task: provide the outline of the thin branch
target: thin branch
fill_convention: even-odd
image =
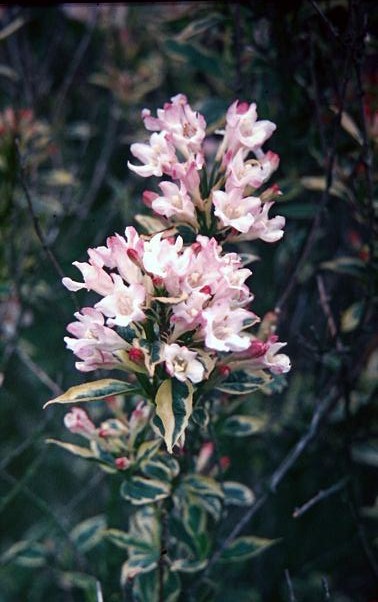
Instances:
[[[326,291],[324,281],[321,275],[317,274],[316,278],[319,295],[320,302],[322,309],[327,321],[328,328],[332,338],[335,340],[336,346],[336,351],[342,351],[343,347],[338,331],[329,303],[329,297]]]
[[[316,495],[307,502],[300,507],[295,509],[292,515],[294,519],[302,516],[309,510],[314,506],[324,500],[343,489],[346,485],[349,479],[345,478],[335,484],[324,490],[320,490]]]
[[[287,585],[289,596],[289,601],[292,602],[296,602],[296,597],[295,595],[293,586],[289,570],[287,569],[285,569],[285,577]]]
[[[75,75],[88,48],[97,22],[98,14],[98,4],[97,7],[92,5],[93,13],[91,22],[88,27],[86,34],[82,39],[77,48],[66,75],[60,90],[57,95],[57,99],[55,105],[55,111],[53,119],[53,123],[59,120],[64,104],[65,99],[69,89],[74,79]]]
[[[19,168],[19,180],[27,202],[28,209],[34,228],[35,232],[48,259],[51,263],[61,279],[65,277],[65,275],[59,263],[48,244],[46,237],[41,227],[40,222],[34,210],[32,199],[24,175],[24,169],[19,149],[18,141],[16,138],[16,145]],[[80,309],[75,297],[70,293],[71,298],[77,310]]]
[[[328,583],[327,578],[323,576],[322,579],[322,584],[324,595],[324,602],[330,602],[331,600],[331,595]]]
[[[63,392],[61,388],[52,380],[44,370],[33,361],[25,351],[19,347],[15,350],[20,359],[35,376],[41,382],[55,395],[59,395]]]
[[[354,56],[356,40],[356,34],[352,41],[348,46],[342,74],[339,104],[339,109],[334,119],[332,136],[333,146],[327,158],[326,163],[327,167],[326,174],[326,185],[319,204],[318,209],[313,221],[308,235],[303,247],[299,258],[291,276],[281,296],[276,305],[275,311],[279,314],[296,286],[301,271],[308,258],[315,243],[324,212],[329,201],[330,195],[330,191],[333,181],[333,172],[337,154],[336,145],[338,134],[340,130],[341,120],[344,108],[347,85],[351,76],[351,63]],[[353,10],[350,10],[348,31],[349,33],[352,26]]]
[[[328,29],[334,38],[339,42],[343,44],[345,44],[344,43],[337,30],[336,30],[331,22],[320,7],[319,6],[315,0],[309,0],[310,3],[314,9],[319,15],[325,24],[327,25]]]

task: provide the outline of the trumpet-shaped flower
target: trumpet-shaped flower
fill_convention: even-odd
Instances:
[[[168,374],[183,382],[188,379],[193,383],[201,382],[204,378],[204,365],[197,359],[197,353],[188,349],[188,348],[174,343],[169,345],[168,344],[164,346],[163,356]]]

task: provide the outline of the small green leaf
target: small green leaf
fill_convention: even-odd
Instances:
[[[256,433],[262,430],[266,423],[263,419],[255,417],[240,415],[235,415],[227,418],[224,423],[222,427],[222,433],[226,435],[240,437],[249,436]]]
[[[38,542],[32,542],[25,540],[16,543],[3,553],[0,559],[0,564],[4,565],[8,563],[13,562],[21,566],[33,568],[37,568],[46,565],[46,550],[43,545]]]
[[[72,444],[57,440],[53,439],[47,439],[46,442],[48,444],[52,444],[56,445],[77,456],[87,459],[92,459],[95,457],[94,454],[90,449]]]
[[[198,406],[200,407],[195,407],[192,413],[191,418],[196,424],[202,428],[208,427],[207,426],[209,422],[209,414],[207,410],[202,406]]]
[[[202,560],[182,559],[177,559],[171,564],[170,569],[173,571],[188,573],[194,573],[202,570],[206,567],[207,561],[206,559]]]
[[[102,514],[94,517],[87,519],[76,526],[71,532],[71,537],[80,551],[83,553],[87,552],[93,548],[102,541],[105,532],[106,524],[106,519]]]
[[[249,558],[259,555],[267,549],[278,542],[280,540],[274,540],[256,537],[254,536],[243,536],[234,540],[222,554],[220,560],[230,562],[239,561],[243,561]]]
[[[134,536],[127,532],[122,531],[117,529],[108,529],[104,534],[106,538],[110,540],[113,544],[120,548],[129,550],[131,549],[134,553],[138,552],[141,554],[149,554],[155,550],[151,545],[151,544],[143,540],[138,537]]]
[[[137,452],[136,459],[139,462],[146,460],[154,456],[157,452],[161,444],[161,439],[154,440],[148,441],[142,443],[139,447]]]
[[[141,464],[141,469],[145,476],[152,478],[161,480],[167,482],[171,482],[173,478],[177,476],[179,472],[180,468],[179,464],[175,458],[166,454],[159,454],[159,455]]]
[[[138,505],[155,502],[161,499],[168,497],[170,493],[170,488],[168,484],[161,481],[153,479],[147,479],[140,477],[134,477],[129,480],[122,483],[121,488],[121,496],[128,500],[133,504]]]
[[[76,587],[85,591],[89,593],[95,593],[97,580],[94,576],[79,572],[71,571],[73,572],[64,572],[60,574],[60,583],[64,589],[70,589]]]
[[[237,371],[231,373],[227,380],[219,385],[217,385],[217,389],[223,392],[235,395],[244,395],[249,394],[259,389],[263,386],[270,380],[270,376],[261,371],[253,374],[248,374],[242,371]],[[231,364],[236,367],[237,362]],[[241,363],[243,363],[242,359]]]
[[[188,425],[189,418],[192,412],[192,407],[193,387],[189,381],[184,383],[172,378],[164,381],[160,386],[157,393],[155,401],[156,405],[156,411],[155,424],[161,433],[165,441],[169,453],[172,453],[173,448],[176,444]]]
[[[246,486],[240,483],[231,481],[225,481],[222,486],[225,498],[225,504],[227,505],[248,506],[253,504],[255,497],[253,491]]]
[[[127,382],[114,379],[103,379],[82,384],[70,388],[63,394],[54,399],[47,402],[43,407],[45,408],[50,405],[56,403],[61,404],[76,403],[100,400],[110,396],[122,394],[130,394],[137,391],[136,387]]]
[[[358,326],[362,316],[364,308],[364,303],[360,301],[355,303],[350,306],[342,313],[341,318],[341,328],[342,332],[352,332]]]

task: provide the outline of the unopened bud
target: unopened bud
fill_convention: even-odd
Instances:
[[[211,295],[211,287],[208,285],[206,285],[200,289],[200,292],[207,295]]]
[[[142,350],[136,347],[132,347],[129,351],[128,353],[129,357],[130,360],[137,363],[143,361],[144,359],[144,354]]]
[[[225,378],[226,378],[230,375],[231,371],[230,367],[226,365],[220,365],[218,369],[221,376]]]
[[[125,470],[129,467],[130,463],[130,460],[126,457],[120,457],[115,459],[115,465],[118,470]]]
[[[222,456],[221,458],[220,456],[219,462],[221,469],[224,471],[228,469],[231,463],[230,458],[227,456]]]

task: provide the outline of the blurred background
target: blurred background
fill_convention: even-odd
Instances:
[[[71,261],[85,261],[87,248],[103,244],[107,236],[125,229],[143,209],[141,193],[150,184],[127,171],[130,143],[148,138],[139,114],[143,107],[154,111],[177,93],[185,93],[191,105],[204,114],[211,132],[221,127],[226,108],[236,99],[257,102],[259,117],[275,122],[278,127],[268,147],[281,155],[281,165],[273,180],[284,192],[274,210],[287,218],[285,237],[279,244],[244,244],[240,251],[256,253],[261,259],[252,265],[253,309],[260,315],[278,309],[278,332],[293,362],[292,373],[267,395],[257,394],[247,402],[269,417],[269,428],[249,439],[226,439],[221,451],[231,459],[227,476],[263,492],[267,479],[294,445],[308,433],[307,448],[245,531],[281,541],[258,559],[213,570],[219,588],[212,600],[250,602],[373,602],[377,600],[377,521],[378,413],[374,400],[378,364],[377,337],[374,327],[374,174],[371,163],[378,136],[376,15],[373,2],[337,0],[255,1],[245,2],[192,2],[109,4],[62,4],[45,8],[6,4],[0,6],[0,330],[1,334],[0,443],[0,602],[95,601],[94,582],[100,580],[106,602],[120,602],[119,569],[124,555],[101,539],[101,528],[118,524],[125,509],[110,478],[98,468],[45,443],[47,437],[64,438],[63,409],[41,410],[47,400],[86,378],[74,369],[74,358],[64,345],[65,328],[75,310],[73,299],[61,283],[62,273],[77,277]],[[328,395],[331,382],[337,397],[311,432],[313,414]],[[80,539],[81,527],[89,518],[93,536]],[[238,516],[237,511],[222,528],[229,531]],[[83,307],[86,293],[78,297]]]

